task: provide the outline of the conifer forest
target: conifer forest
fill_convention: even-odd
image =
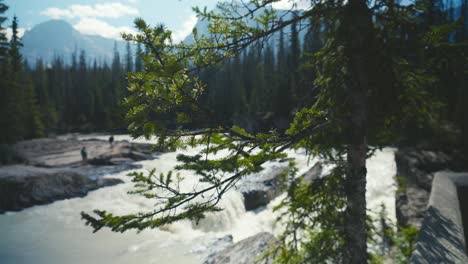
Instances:
[[[200,0],[164,1],[134,0],[122,1],[76,0],[58,4],[51,0],[32,3],[25,0],[0,0],[0,263],[190,263],[218,264],[289,263],[468,263],[468,0]]]

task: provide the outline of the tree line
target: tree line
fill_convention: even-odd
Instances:
[[[287,128],[295,113],[312,102],[317,93],[316,81],[316,70],[310,61],[315,53],[324,46],[327,27],[326,23],[308,27],[293,23],[288,33],[281,31],[269,40],[258,41],[246,50],[225,61],[220,65],[201,70],[199,75],[208,88],[202,100],[208,107],[218,113],[226,124],[243,126],[250,132],[268,131],[270,129],[277,129],[283,131]],[[415,1],[426,12],[415,15],[418,21],[412,31],[401,31],[401,48],[429,28],[444,25],[452,25],[443,30],[453,31],[444,37],[445,44],[424,54],[408,54],[408,59],[419,60],[427,64],[425,69],[435,77],[428,90],[435,99],[434,103],[438,108],[430,123],[421,124],[409,119],[401,129],[400,144],[416,144],[426,140],[437,140],[441,133],[447,133],[456,138],[457,143],[462,142],[468,151],[468,120],[464,117],[468,109],[468,99],[467,90],[466,55],[468,51],[465,43],[468,39],[468,1],[464,0],[457,6],[458,1],[439,1]],[[304,39],[300,39],[299,30],[306,30]],[[432,58],[426,61],[424,57]],[[449,44],[455,44],[455,48]]]
[[[138,54],[142,53],[141,45],[137,46],[136,54],[133,54],[129,43],[127,43],[125,56],[121,57],[115,44],[113,57],[111,63],[94,59],[91,63],[87,58],[86,51],[76,49],[71,55],[71,63],[66,64],[63,57],[58,56],[51,62],[45,62],[38,58],[33,69],[26,60],[22,58],[21,51],[22,44],[18,32],[18,17],[14,17],[10,26],[12,34],[10,41],[6,36],[6,29],[3,25],[8,19],[3,15],[9,7],[0,1],[0,128],[0,144],[7,143],[12,143],[19,140],[40,137],[58,133],[75,132],[110,131],[125,131],[126,127],[124,121],[125,109],[122,104],[122,100],[128,95],[126,73],[134,71],[141,71],[143,64]]]
[[[57,57],[47,66],[41,59],[37,60],[33,69],[25,66],[25,70],[31,78],[35,89],[37,101],[46,134],[70,132],[117,131],[125,131],[125,123],[123,119],[125,113],[125,109],[122,104],[123,99],[128,95],[127,84],[127,73],[142,69],[140,57],[132,53],[129,42],[127,44],[127,50],[123,58],[119,53],[115,44],[113,57],[111,63],[104,61],[99,62],[95,59],[89,63],[85,51],[74,51],[71,56],[70,65],[65,64],[63,58]],[[137,52],[141,53],[141,46],[138,46]]]
[[[64,63],[64,58],[56,57],[50,64],[38,59],[33,69],[22,59],[20,49],[22,45],[18,33],[18,21],[15,16],[11,24],[12,38],[8,41],[4,33],[0,34],[2,73],[2,116],[0,122],[4,128],[0,133],[0,142],[13,142],[17,140],[44,136],[52,133],[104,131],[127,131],[124,119],[125,109],[122,105],[122,100],[128,95],[126,73],[143,69],[141,44],[137,44],[137,52],[133,55],[127,42],[127,52],[122,59],[116,48],[110,64],[105,61],[88,61],[84,50],[75,50],[71,56],[70,64]],[[314,97],[315,70],[307,62],[314,53],[323,47],[326,25],[307,27],[293,23],[288,33],[280,32],[268,41],[259,42],[220,65],[199,71],[199,75],[209,88],[202,99],[204,104],[219,114],[226,123],[244,126],[251,131],[267,130],[272,128],[285,130],[296,112],[309,103]],[[460,138],[468,138],[468,121],[464,118],[466,94],[464,74],[462,65],[464,56],[458,56],[458,51],[467,52],[461,47],[456,51],[438,52],[437,56],[445,56],[445,65],[437,65],[431,70],[439,77],[431,92],[444,105],[437,120],[452,124],[461,131]],[[455,16],[467,17],[467,1],[463,0],[461,7],[457,8],[453,0],[444,4],[444,1],[429,1],[427,16],[421,15],[421,28],[456,22]],[[416,141],[420,138],[434,133],[431,128],[416,127],[409,123],[406,132],[405,139],[410,142]],[[449,40],[460,44],[468,38],[466,18],[455,32],[449,36]],[[300,39],[299,30],[307,30],[304,39]],[[0,13],[4,13],[8,7],[3,3]],[[6,21],[6,17],[2,17],[0,25]]]
[[[319,157],[333,167],[327,176],[309,183],[301,181],[294,160],[284,172],[286,197],[279,206],[288,210],[280,218],[286,228],[279,238],[280,242],[268,251],[277,263],[367,263],[375,252],[368,249],[374,231],[371,216],[366,209],[366,161],[379,148],[407,141],[413,144],[429,139],[431,144],[443,138],[456,137],[452,146],[466,139],[466,84],[468,64],[466,33],[467,1],[462,2],[462,17],[458,19],[451,8],[444,6],[447,1],[417,0],[407,4],[394,0],[311,1],[310,9],[284,20],[269,5],[280,0],[240,0],[220,3],[216,11],[194,8],[195,13],[209,22],[212,39],[196,35],[193,44],[179,44],[171,42],[171,33],[162,26],[151,27],[142,19],[134,20],[139,33],[123,35],[127,40],[139,42],[151,48],[145,59],[146,70],[131,79],[132,92],[127,100],[131,108],[126,117],[132,121],[131,133],[135,136],[157,136],[159,148],[175,149],[198,146],[196,153],[180,154],[176,157],[180,163],[173,170],[190,170],[200,178],[198,183],[188,190],[179,188],[182,177],[175,177],[173,173],[137,172],[131,175],[138,186],[133,193],[158,202],[155,208],[134,214],[116,215],[103,209],[90,213],[82,212],[83,219],[97,231],[107,227],[117,232],[155,228],[185,219],[197,222],[209,213],[219,212],[219,199],[244,176],[261,171],[264,163],[287,157],[287,149],[305,149],[307,154]],[[263,41],[282,29],[297,26],[303,21],[310,30],[324,26],[325,30],[320,49],[311,55],[293,51],[298,48],[294,34],[280,42],[276,52]],[[250,116],[252,120],[265,124],[259,129],[236,119]],[[273,123],[280,118],[288,120],[283,130]],[[399,252],[407,259],[411,253],[411,244]],[[198,129],[187,129],[186,124],[204,124]],[[201,69],[201,80],[193,73],[193,69]],[[259,13],[253,27],[248,19]],[[239,7],[247,8],[246,14],[239,12]],[[172,119],[165,117],[177,117],[176,128]],[[265,52],[260,50],[261,44],[266,44]],[[309,75],[306,65],[314,68]],[[286,46],[287,52],[282,53],[281,45]],[[310,78],[311,84],[302,86]]]
[[[309,28],[303,40],[299,38],[299,25],[295,22],[290,28],[290,32],[286,33],[282,30],[270,39],[266,41],[259,41],[243,52],[225,61],[222,65],[200,71],[200,78],[207,84],[208,90],[203,100],[212,109],[217,112],[226,123],[247,127],[250,132],[264,131],[273,128],[284,131],[291,120],[294,112],[305,106],[314,96],[313,80],[315,75],[311,66],[306,65],[307,58],[320,49],[323,45],[323,28],[319,27]]]

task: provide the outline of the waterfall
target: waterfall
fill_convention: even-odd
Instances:
[[[208,246],[218,238],[229,234],[237,241],[263,231],[277,233],[281,232],[281,226],[275,226],[276,213],[272,209],[284,196],[277,197],[265,208],[252,212],[245,212],[242,195],[235,189],[230,190],[224,197],[220,204],[224,211],[209,214],[197,224],[186,221],[179,222],[154,230],[145,230],[138,234],[132,230],[122,234],[104,230],[93,235],[91,228],[86,226],[80,218],[80,211],[89,212],[94,209],[104,209],[117,214],[124,214],[152,210],[154,202],[139,196],[127,194],[134,186],[125,172],[105,177],[122,178],[126,183],[90,192],[86,197],[58,201],[50,205],[36,206],[19,212],[0,215],[0,264],[25,263],[51,264],[58,263],[161,263],[182,264],[201,263]],[[382,203],[385,205],[391,219],[395,219],[395,186],[393,178],[395,174],[394,149],[386,148],[368,161],[368,178],[367,193],[368,209],[378,211]],[[155,167],[158,172],[168,172],[176,163],[176,153],[165,153],[152,160],[140,162],[145,172]],[[288,151],[289,156],[295,158],[301,173],[315,164],[314,158],[309,162],[304,152]],[[184,188],[190,187],[196,182],[196,178],[184,171]],[[129,139],[122,136],[116,136],[116,140]]]

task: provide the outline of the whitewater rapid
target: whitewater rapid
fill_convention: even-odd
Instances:
[[[151,210],[153,205],[149,200],[127,193],[133,186],[126,172],[105,176],[124,180],[124,184],[92,191],[85,197],[58,201],[48,205],[34,207],[19,212],[0,215],[0,264],[26,264],[30,263],[43,264],[81,263],[98,264],[111,263],[115,264],[132,263],[182,264],[201,263],[217,239],[231,234],[235,242],[260,232],[265,231],[278,234],[282,229],[275,225],[276,215],[271,209],[283,199],[283,195],[272,201],[265,209],[252,212],[245,212],[242,195],[234,189],[228,192],[220,204],[224,211],[209,216],[198,225],[185,221],[179,222],[160,229],[146,230],[138,234],[132,230],[122,234],[104,230],[93,234],[90,227],[85,226],[80,217],[81,210],[89,212],[94,209],[103,209],[120,214]],[[394,149],[385,148],[374,155],[367,163],[368,173],[367,193],[368,209],[378,211],[384,203],[391,220],[395,221],[395,183],[394,179],[396,168],[394,160]],[[139,162],[143,167],[142,172],[155,167],[158,172],[166,172],[175,166],[177,153],[165,153],[152,160]],[[308,161],[304,152],[289,151],[288,156],[295,158],[301,173],[315,164],[315,160]],[[116,140],[129,140],[129,136],[116,136]],[[275,165],[270,163],[264,173],[268,173],[268,167]]]

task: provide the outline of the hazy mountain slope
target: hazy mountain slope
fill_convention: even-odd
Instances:
[[[64,58],[65,62],[70,62],[73,51],[78,51],[85,50],[88,60],[96,59],[109,61],[112,58],[115,40],[104,38],[100,36],[83,35],[72,27],[70,24],[62,20],[50,20],[37,25],[30,30],[26,31],[22,39],[24,46],[22,49],[23,56],[28,60],[30,64],[34,64],[36,60],[40,58],[47,62],[52,61],[56,55]],[[119,52],[121,53],[121,59],[124,52],[125,43],[117,40]]]

